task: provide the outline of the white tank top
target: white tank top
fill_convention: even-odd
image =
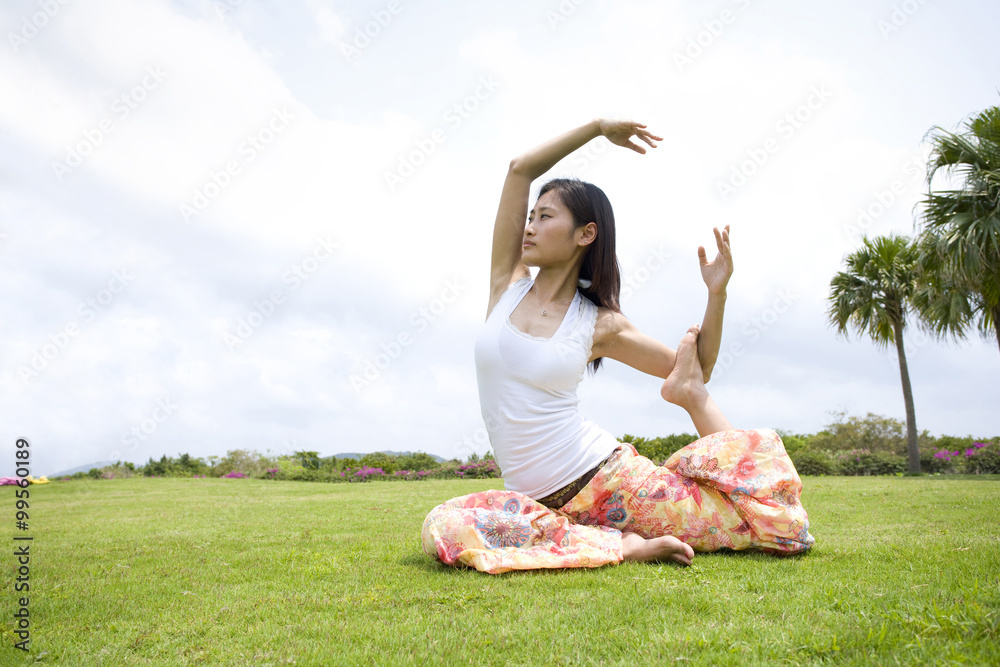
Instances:
[[[510,285],[490,314],[474,346],[481,408],[497,462],[502,472],[506,488],[539,499],[551,494],[577,479],[612,453],[620,444],[611,434],[582,417],[578,409],[577,387],[583,378],[591,351],[598,307],[577,291],[557,332],[550,338],[535,337],[520,331],[510,322],[510,315],[533,285],[533,279],[526,277]]]

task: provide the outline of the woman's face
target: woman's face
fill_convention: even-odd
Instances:
[[[540,266],[572,260],[579,246],[576,237],[576,229],[571,212],[563,205],[557,192],[553,190],[547,192],[538,199],[534,208],[530,211],[528,221],[524,232],[522,250],[522,261],[529,266]]]

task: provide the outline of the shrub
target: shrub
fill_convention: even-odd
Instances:
[[[964,452],[964,458],[963,467],[966,472],[972,474],[1000,474],[1000,443],[989,443],[975,442],[973,446]]]
[[[238,471],[252,477],[260,477],[269,468],[274,467],[274,461],[267,458],[255,451],[238,449],[228,451],[226,456],[219,460],[212,470],[212,475],[223,476],[231,472]]]
[[[136,473],[133,464],[129,462],[123,463],[119,461],[112,465],[106,466],[99,469],[93,469],[89,472],[93,474],[96,470],[96,475],[92,474],[91,476],[98,479],[113,479],[130,478],[136,476]]]
[[[430,471],[424,470],[417,471],[413,470],[397,470],[392,476],[387,478],[388,479],[403,481],[417,481],[426,479],[430,476]]]
[[[781,430],[775,430],[780,437],[785,448],[786,453],[790,455],[807,447],[809,443],[808,436],[799,434],[788,433]]]
[[[183,453],[176,459],[163,455],[159,461],[154,461],[151,457],[146,464],[138,469],[144,475],[150,477],[156,476],[189,477],[211,474],[211,469],[207,463],[199,458],[193,457],[187,453]]]
[[[897,453],[906,451],[905,423],[889,417],[869,413],[864,417],[850,416],[844,411],[830,413],[835,419],[825,429],[809,438],[809,446],[815,450],[829,450],[833,451],[865,449],[872,452],[879,451]]]
[[[825,452],[807,448],[798,451],[790,457],[794,464],[796,469],[800,475],[830,475],[834,473],[835,469],[834,461]]]
[[[625,434],[620,438],[620,442],[631,444],[641,456],[648,458],[656,463],[662,463],[678,450],[697,440],[697,435],[684,433],[650,439]]]
[[[366,468],[377,469],[390,473],[398,469],[396,458],[392,455],[382,452],[366,453],[360,460],[362,469]]]
[[[463,478],[472,478],[476,479],[487,478],[496,478],[500,477],[500,470],[494,460],[489,459],[481,461],[462,465],[459,465],[455,471],[456,475]]]
[[[933,474],[952,473],[956,472],[958,466],[958,462],[952,460],[956,457],[951,450],[943,449],[936,452],[932,452],[928,450],[921,450],[920,455],[921,470],[926,473]]]
[[[432,455],[421,452],[416,452],[397,456],[395,463],[399,471],[424,471],[432,469],[438,466],[438,462]]]
[[[374,478],[381,478],[385,476],[385,471],[381,468],[373,468],[368,466],[365,466],[349,475],[350,481],[363,482],[367,482]]]
[[[305,470],[319,470],[320,468],[321,460],[318,452],[312,451],[306,451],[295,451],[294,454],[297,457],[300,464]]]
[[[867,450],[853,450],[846,452],[842,452],[837,455],[839,474],[850,476],[890,475],[906,472],[908,464],[907,459],[902,456],[885,452],[871,452]]]

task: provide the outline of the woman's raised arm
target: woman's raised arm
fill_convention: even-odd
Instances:
[[[545,173],[563,158],[598,136],[605,136],[613,143],[645,154],[645,148],[630,139],[635,135],[652,147],[661,139],[645,130],[645,125],[624,121],[611,121],[598,119],[563,134],[513,159],[510,164],[503,188],[495,222],[491,262],[490,298],[487,316],[511,283],[530,274],[528,268],[521,260],[523,237],[527,217],[531,183]]]

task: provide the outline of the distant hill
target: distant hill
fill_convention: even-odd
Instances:
[[[339,453],[331,455],[338,459],[345,459],[347,458],[358,459],[372,452],[355,452],[353,453]],[[402,456],[414,454],[416,452],[406,451],[401,451],[383,450],[377,453],[382,453],[393,456]],[[448,460],[439,456],[431,454],[431,456],[439,463]]]
[[[78,472],[87,472],[94,468],[100,468],[114,464],[114,461],[105,461],[103,462],[94,462],[56,473],[51,473],[47,475],[48,477],[57,478],[57,477],[70,476]]]

